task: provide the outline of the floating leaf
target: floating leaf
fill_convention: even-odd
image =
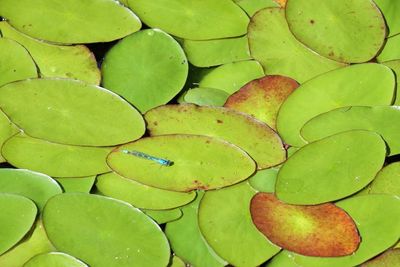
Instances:
[[[249,114],[253,116],[257,119],[266,123],[271,127],[275,129],[276,119],[280,106],[291,93],[298,87],[298,83],[289,77],[274,75],[272,76],[266,76],[262,78],[254,80],[245,85],[238,91],[230,96],[227,100],[224,106],[225,107]]]
[[[19,32],[12,27],[5,21],[0,21],[0,28],[1,34],[5,37],[16,41],[26,48],[34,60],[38,67],[41,77],[59,77],[77,79],[96,85],[100,83],[100,72],[97,66],[96,60],[91,52],[87,47],[82,45],[74,46],[63,46],[50,44],[30,37]],[[32,77],[23,77],[27,79]]]
[[[195,88],[187,91],[184,96],[184,102],[187,103],[191,103],[203,106],[207,105],[212,106],[223,106],[226,100],[229,96],[229,94],[223,90],[211,88]]]
[[[23,267],[41,267],[45,266],[60,267],[86,267],[88,266],[79,260],[67,254],[58,252],[51,252],[49,253],[41,254],[36,256],[32,258],[27,262],[25,263]]]
[[[117,93],[122,96],[136,107],[143,113],[150,109],[168,102],[183,88],[188,74],[188,66],[184,52],[178,43],[169,35],[157,29],[148,29],[136,33],[125,38],[110,49],[106,55],[102,65],[103,85],[107,88]]]
[[[400,249],[390,249],[385,252],[377,257],[361,265],[360,267],[396,267],[400,266]]]
[[[273,192],[275,191],[275,187],[277,175],[280,168],[276,168],[272,167],[272,168],[262,170],[258,170],[254,175],[249,178],[249,184],[256,190],[262,192]]]
[[[4,85],[0,90],[0,108],[9,116],[10,120],[21,128],[30,136],[64,144],[96,146],[109,146],[132,141],[141,137],[144,133],[145,128],[142,116],[122,98],[111,92],[100,87],[73,80],[63,79],[31,79]]]
[[[278,135],[270,128],[265,124],[258,121],[249,116],[226,108],[210,107],[200,107],[193,105],[166,105],[151,110],[144,115],[151,135],[176,134],[196,134],[212,136],[223,139],[238,146],[246,151],[257,163],[258,170],[276,165],[284,161],[285,157],[285,151]],[[224,162],[229,162],[225,158]]]
[[[307,122],[300,131],[305,140],[312,142],[340,132],[360,129],[378,132],[386,142],[389,148],[389,155],[400,154],[400,126],[398,122],[400,119],[400,107],[386,106],[362,107],[353,106],[336,109],[317,116]]]
[[[183,214],[179,207],[174,209],[166,210],[142,210],[142,211],[156,222],[159,224],[164,224],[173,221],[178,220],[182,215]]]
[[[349,255],[357,249],[361,240],[358,234],[356,225],[349,215],[333,204],[325,204],[313,206],[304,206],[290,205],[280,201],[272,193],[258,193],[252,198],[250,207],[252,219],[257,228],[271,241],[281,247],[286,249],[303,255],[323,257],[333,257]]]
[[[115,173],[111,172],[111,173],[104,174],[97,177],[96,186],[97,189],[101,194],[128,202],[134,206],[143,209],[151,209],[156,210],[171,209],[180,206],[182,206],[192,201],[196,196],[195,192],[186,193],[164,190],[142,184],[130,179],[127,179]]]
[[[10,122],[9,118],[0,110],[0,147],[3,145],[6,140],[20,131],[20,129]],[[5,160],[3,156],[1,154],[0,156],[0,162],[4,162]]]
[[[13,0],[0,0],[0,15],[8,20],[10,24],[18,30],[32,37],[53,42],[64,43],[85,43],[106,42],[118,39],[139,30],[141,26],[140,20],[128,9],[124,7],[117,2],[112,0],[94,1],[54,0],[41,0],[37,1],[23,0],[16,2]]]
[[[400,11],[400,2],[395,0],[374,0],[374,2],[379,8],[382,13],[383,13],[386,24],[388,28],[388,37],[393,36],[399,33],[400,33],[400,19],[398,15]]]
[[[169,267],[186,267],[186,265],[179,257],[175,256],[173,256],[171,261],[170,264],[170,265],[167,266]]]
[[[303,84],[293,92],[281,106],[277,119],[277,126],[278,132],[285,142],[293,146],[300,147],[305,144],[304,140],[300,137],[300,130],[307,121],[318,115],[336,108],[348,106],[355,106],[390,105],[393,100],[395,81],[394,76],[391,70],[384,66],[376,64],[358,64],[326,73],[315,78]]]
[[[395,73],[396,79],[396,84],[400,83],[399,82],[400,68],[400,59],[398,60],[387,61],[382,63],[380,63],[390,68]],[[393,105],[400,106],[400,90],[398,86],[396,86],[395,100],[393,104]]]
[[[92,147],[86,147],[65,145],[54,143],[39,139],[32,138],[22,134],[11,137],[3,146],[1,153],[9,163],[16,167],[28,169],[56,177],[80,177],[94,175],[111,171],[106,163],[106,158],[112,148]]]
[[[251,17],[258,11],[265,8],[270,7],[279,7],[279,5],[276,1],[272,0],[234,0],[236,4],[238,4],[242,9],[246,11],[247,14]]]
[[[261,234],[253,224],[249,208],[251,199],[256,193],[246,181],[242,183],[219,190],[206,192],[200,204],[198,217],[200,229],[204,237],[208,243],[215,251],[219,255],[233,265],[238,266],[257,266],[270,258],[274,255],[279,252],[280,248],[274,245]]]
[[[400,162],[396,162],[390,164],[386,166],[377,174],[375,178],[369,186],[368,193],[373,194],[385,194],[396,195],[400,197]]]
[[[358,130],[354,130],[334,135],[309,144],[300,149],[283,164],[278,174],[276,186],[276,193],[279,199],[287,203],[293,204],[308,205],[318,204],[335,200],[348,196],[360,190],[372,181],[378,171],[382,168],[386,154],[386,145],[380,136],[373,132]]]
[[[383,45],[386,32],[385,20],[376,5],[370,0],[355,0],[350,2],[346,0],[329,1],[309,0],[291,0],[286,6],[286,19],[291,30],[297,39],[316,52],[326,57],[342,62],[355,63],[359,63],[368,61],[374,57]]]
[[[76,177],[70,178],[72,177],[60,178],[55,179],[60,183],[62,187],[65,192],[76,192],[89,193],[94,184],[96,177],[97,176],[89,176],[85,177]]]
[[[290,252],[283,250],[282,251],[272,258],[269,262],[267,266],[270,267],[284,267],[282,266],[289,267],[304,267],[295,263],[294,258],[291,254]]]
[[[325,58],[313,52],[305,47],[293,36],[288,27],[285,17],[285,13],[284,9],[278,8],[269,8],[258,11],[252,18],[248,30],[249,46],[252,57],[261,63],[266,73],[270,75],[282,75],[290,77],[301,83],[309,79],[318,75],[344,66],[344,64]]]
[[[137,209],[124,202],[100,196],[81,193],[64,193],[56,196],[49,200],[45,207],[43,214],[43,221],[48,237],[57,249],[80,259],[91,266],[105,267],[163,266],[167,265],[170,255],[168,242],[161,230],[154,222]]]
[[[398,50],[398,48],[400,44],[400,35],[396,35],[387,39],[385,44],[382,50],[378,56],[377,57],[378,62],[382,62],[400,59],[400,53]]]
[[[246,14],[230,0],[221,0],[217,1],[211,0],[201,0],[203,1],[191,0],[182,1],[180,0],[154,0],[150,1],[144,0],[129,0],[128,5],[140,18],[147,25],[154,28],[159,28],[175,36],[186,39],[197,40],[205,40],[239,36],[245,34],[247,26],[249,20]]]
[[[255,163],[245,152],[236,146],[222,140],[205,136],[195,135],[165,135],[155,137],[143,138],[135,142],[124,145],[112,151],[108,157],[107,161],[110,167],[116,172],[124,177],[129,178],[144,184],[167,190],[180,191],[190,191],[196,189],[213,189],[222,187],[237,183],[249,177],[255,170]],[[150,159],[130,154],[135,152],[144,153],[149,156],[171,161],[171,166],[166,166]]]

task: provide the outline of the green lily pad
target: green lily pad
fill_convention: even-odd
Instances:
[[[290,29],[296,38],[320,55],[342,62],[355,63],[367,62],[375,56],[383,45],[386,33],[386,27],[384,18],[375,4],[372,0],[355,0],[350,2],[346,0],[329,1],[309,0],[298,0],[294,1],[289,1],[286,7],[286,16]]]
[[[4,142],[12,136],[16,134],[20,131],[20,129],[14,125],[4,113],[0,110],[0,146],[1,148],[4,143]],[[0,156],[0,162],[5,162],[5,160],[3,156],[1,154]]]
[[[88,266],[79,260],[67,254],[58,252],[51,252],[49,253],[41,254],[34,257],[24,264],[23,267],[42,267],[46,266],[57,267],[86,267]]]
[[[386,24],[388,28],[388,37],[393,36],[399,33],[400,33],[400,18],[398,15],[400,11],[400,2],[395,0],[374,0],[374,3],[378,6],[380,10],[383,14],[385,19]]]
[[[1,34],[5,37],[16,41],[24,46],[34,60],[38,67],[41,77],[59,77],[76,79],[88,82],[89,83],[98,85],[100,82],[100,72],[97,66],[96,60],[91,52],[87,47],[82,45],[72,46],[65,46],[49,44],[39,40],[34,39],[17,31],[6,21],[0,21],[0,28]]]
[[[209,106],[223,106],[226,100],[229,96],[229,94],[223,90],[211,88],[193,88],[195,89],[191,89],[186,92],[183,98],[185,103],[190,103],[202,106],[208,105]]]
[[[300,130],[307,121],[318,115],[336,108],[348,106],[355,106],[390,105],[394,99],[395,78],[393,72],[388,68],[382,65],[376,64],[358,64],[326,73],[315,78],[303,84],[293,92],[281,106],[277,119],[277,126],[278,132],[285,142],[293,146],[300,147],[306,143],[300,136]]]
[[[295,263],[294,258],[291,254],[290,252],[283,250],[282,251],[272,258],[265,266],[266,267],[284,267],[282,266],[289,267],[304,267]]]
[[[196,193],[194,191],[189,193],[170,191],[148,186],[123,177],[115,173],[111,172],[111,173],[104,174],[97,177],[96,186],[97,190],[103,195],[126,201],[136,207],[143,209],[148,209],[159,210],[170,209],[184,205],[192,201],[196,197]]]
[[[276,193],[279,199],[289,204],[311,205],[318,204],[335,200],[348,196],[360,190],[373,180],[378,171],[382,168],[386,154],[386,147],[385,143],[379,135],[373,132],[359,130],[355,130],[337,134],[306,145],[299,150],[284,163],[278,174],[276,186]]]
[[[250,116],[226,108],[214,107],[200,107],[193,105],[166,105],[151,110],[145,114],[148,129],[151,135],[176,134],[195,134],[206,135],[222,139],[238,146],[246,151],[257,163],[258,169],[266,168],[277,165],[285,160],[286,154],[279,137],[274,131],[265,124],[254,119]],[[224,161],[228,162],[225,158]]]
[[[400,71],[400,59],[398,60],[393,60],[380,63],[388,67],[395,73],[396,79],[396,84],[399,84]],[[399,86],[396,86],[395,100],[393,104],[394,105],[400,106],[400,91]]]
[[[19,134],[12,137],[3,145],[1,153],[7,161],[14,166],[39,172],[55,177],[80,177],[94,175],[111,171],[106,163],[106,158],[112,148],[74,146],[58,144],[39,139],[29,137],[23,134]]]
[[[169,222],[177,220],[182,217],[183,214],[180,208],[174,208],[176,209],[164,210],[142,210],[146,215],[153,219],[156,223],[160,224],[164,224]]]
[[[230,96],[227,100],[224,106],[225,107],[249,114],[253,116],[257,119],[266,123],[272,128],[276,129],[276,118],[280,107],[289,95],[298,87],[298,83],[294,80],[283,76],[273,75],[271,76],[266,76],[262,78],[254,80],[245,85],[238,91]]]
[[[279,7],[279,5],[276,1],[272,0],[234,0],[236,4],[240,6],[243,10],[245,10],[247,14],[251,17],[258,11],[265,8],[270,7]]]
[[[354,106],[336,109],[317,116],[307,122],[301,130],[301,134],[305,140],[312,142],[340,132],[360,129],[374,131],[380,134],[387,144],[389,149],[389,155],[400,154],[400,125],[397,124],[400,119],[400,108],[396,106],[388,106],[358,107]]]
[[[31,258],[36,255],[53,251],[55,251],[55,249],[48,239],[46,233],[44,229],[41,220],[37,221],[34,229],[31,235],[22,241],[4,254],[0,256],[0,266],[15,267],[20,267]]]
[[[377,257],[361,265],[360,267],[399,267],[400,265],[400,249],[390,249],[385,252]]]
[[[196,41],[194,40],[184,40],[183,45],[184,50],[187,55],[189,62],[195,66],[200,67],[207,67],[220,65],[234,62],[236,61],[247,60],[251,59],[249,50],[248,45],[247,36],[241,36],[243,37],[221,39]]]
[[[199,87],[213,88],[222,90],[230,94],[234,93],[247,83],[255,79],[263,77],[265,75],[262,67],[257,61],[252,60],[248,61],[243,61],[231,63],[223,65],[211,70],[200,79],[199,83]]]
[[[139,210],[124,202],[100,196],[81,193],[64,193],[56,196],[49,200],[44,209],[43,216],[43,223],[48,236],[51,241],[57,249],[80,259],[91,266],[105,267],[164,266],[168,265],[170,254],[168,242],[161,230],[155,223]]]
[[[33,78],[38,77],[37,69],[34,61],[31,56],[25,48],[21,45],[13,40],[5,38],[0,38],[0,86],[12,82],[29,78]]]
[[[280,201],[272,193],[258,193],[252,198],[250,208],[252,219],[257,228],[270,240],[277,245],[288,250],[307,256],[332,257],[344,256],[352,254],[359,246],[360,240],[355,223],[349,215],[341,209],[330,203],[312,206],[304,206],[290,205]]]
[[[395,36],[388,38],[387,39],[385,44],[382,50],[378,56],[377,57],[378,62],[382,62],[400,59],[400,53],[398,50],[398,48],[400,44],[400,35],[395,35]]]
[[[173,256],[169,265],[167,266],[170,267],[186,267],[186,265],[179,257],[175,256]]]
[[[251,187],[260,192],[271,192],[271,193],[275,191],[275,187],[277,175],[280,168],[276,168],[272,167],[267,169],[262,170],[258,170],[254,175],[250,177],[248,181],[251,186]]]
[[[375,178],[369,186],[368,191],[369,194],[388,194],[395,195],[400,197],[400,182],[399,184],[400,176],[400,162],[396,162],[386,166],[377,174]]]
[[[35,203],[41,211],[48,199],[57,194],[62,193],[62,190],[55,180],[48,176],[44,174],[35,172],[29,170],[17,169],[10,169],[2,168],[0,171],[0,193],[10,193],[20,195],[28,198],[35,202]]]
[[[139,138],[144,134],[145,128],[142,116],[122,98],[111,92],[100,87],[73,80],[54,78],[56,79],[30,79],[5,85],[0,90],[0,107],[13,123],[19,126],[27,134],[33,137],[64,144],[96,146],[109,146],[132,141]]]
[[[217,255],[207,243],[201,233],[198,224],[198,208],[200,201],[204,195],[204,191],[198,191],[196,200],[187,205],[182,208],[183,216],[178,220],[168,223],[165,229],[165,233],[171,245],[173,252],[185,261],[193,266],[205,266],[210,267],[219,266],[221,267],[226,265],[227,263]]]
[[[188,66],[185,54],[179,44],[172,37],[160,30],[156,29],[147,29],[126,37],[109,50],[102,65],[103,83],[104,87],[113,91],[125,98],[143,113],[150,109],[168,102],[183,88],[188,74]]]
[[[25,197],[17,195],[0,193],[0,198],[0,234],[1,238],[0,249],[0,255],[7,251],[20,241],[28,232],[34,223],[37,212],[36,205],[32,201]]]
[[[65,192],[76,192],[89,193],[91,190],[95,182],[96,178],[96,176],[88,176],[86,177],[73,177],[59,178],[55,179],[60,183],[62,187]]]
[[[159,28],[175,36],[186,39],[197,40],[219,39],[222,38],[239,36],[245,34],[247,26],[249,20],[245,12],[242,10],[230,0],[221,0],[217,1],[211,0],[201,0],[203,1],[191,0],[182,1],[180,0],[154,0],[150,1],[144,0],[128,0],[128,5],[140,18],[147,25],[153,28]]]
[[[344,64],[337,62],[321,56],[308,49],[295,38],[290,31],[285,16],[285,10],[280,8],[268,8],[258,11],[252,18],[248,30],[249,46],[252,57],[261,63],[266,73],[270,75],[282,75],[290,77],[301,83],[320,74],[345,66]]]
[[[356,266],[379,254],[393,245],[397,242],[400,235],[400,226],[399,222],[400,214],[400,200],[398,197],[386,195],[369,195],[349,198],[336,203],[336,205],[346,211],[353,219],[356,222],[362,241],[357,251],[351,255],[342,257],[308,257],[292,253],[295,262],[300,266],[315,267],[349,267]]]
[[[156,187],[161,189],[186,192],[196,189],[213,189],[222,187],[237,183],[249,177],[255,170],[255,163],[245,152],[238,147],[222,140],[205,136],[195,135],[164,135],[159,136],[144,138],[132,143],[121,146],[111,152],[107,159],[108,165],[116,172],[122,176],[150,186]],[[169,161],[172,164],[161,164],[160,160]],[[144,157],[154,157],[159,160],[152,160]],[[135,153],[145,153],[144,156],[135,155]]]
[[[85,43],[106,42],[118,39],[137,31],[141,28],[141,23],[135,14],[115,1],[111,0],[95,1],[53,0],[42,0],[38,1],[22,0],[16,2],[13,0],[0,0],[0,15],[8,20],[10,24],[18,30],[34,38],[60,43]]]
[[[199,224],[201,232],[208,243],[214,250],[220,256],[234,266],[257,266],[270,258],[274,255],[279,252],[280,248],[274,245],[259,232],[252,221],[249,207],[251,199],[256,193],[246,181],[242,183],[219,190],[206,192],[200,204],[198,214]]]

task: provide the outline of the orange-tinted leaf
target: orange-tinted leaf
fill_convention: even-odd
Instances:
[[[284,8],[286,5],[287,0],[273,0],[282,7]]]
[[[368,261],[365,263],[360,266],[362,267],[393,267],[400,266],[400,249],[390,249],[379,256],[373,259]]]
[[[298,83],[294,80],[288,77],[276,75],[269,76],[266,76],[262,78],[254,80],[248,83],[235,93],[228,98],[224,106],[229,108],[249,114],[266,123],[271,127],[275,129],[277,113],[281,105],[289,95],[291,93],[298,87]]]
[[[351,217],[341,209],[331,203],[312,206],[289,205],[282,202],[270,193],[258,193],[252,199],[250,208],[253,221],[257,228],[270,240],[277,245],[288,250],[307,256],[330,257],[349,255],[357,249],[360,242],[360,238],[355,224]]]

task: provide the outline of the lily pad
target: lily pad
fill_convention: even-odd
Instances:
[[[194,0],[154,0],[150,1],[146,0],[128,0],[128,5],[140,18],[147,25],[153,28],[159,28],[175,36],[186,39],[197,40],[201,40],[216,39],[239,36],[245,34],[247,25],[249,20],[245,12],[242,10],[230,0],[221,0],[217,1],[211,0],[204,0],[200,1]]]
[[[43,214],[43,221],[48,237],[57,249],[80,259],[91,266],[104,267],[166,266],[169,261],[170,254],[168,242],[161,230],[156,224],[139,210],[124,202],[100,196],[81,193],[64,193],[56,196],[49,200],[45,207]]]
[[[96,180],[96,176],[88,176],[86,177],[73,177],[59,178],[55,179],[60,183],[62,187],[65,192],[76,192],[89,193],[94,184],[95,180]]]
[[[25,197],[17,195],[0,193],[0,198],[0,234],[1,238],[0,249],[0,255],[7,251],[20,241],[28,232],[34,223],[37,212],[37,209],[35,205],[32,201]]]
[[[386,166],[378,173],[373,181],[369,186],[368,193],[371,194],[386,194],[395,195],[400,197],[400,162],[396,162]]]
[[[0,266],[15,267],[20,267],[31,258],[36,255],[53,251],[55,251],[55,249],[48,239],[46,233],[44,229],[41,220],[37,221],[34,229],[31,235],[22,241],[4,254],[0,256]]]
[[[126,201],[136,207],[143,209],[149,209],[158,210],[171,209],[180,206],[182,206],[192,201],[196,196],[195,192],[186,193],[164,190],[142,184],[130,179],[127,179],[115,173],[111,172],[111,173],[104,174],[97,177],[96,186],[97,190],[103,195]]]
[[[91,147],[86,147],[65,145],[53,143],[43,140],[29,137],[23,134],[19,134],[12,137],[3,145],[1,153],[10,164],[19,168],[23,168],[43,173],[55,177],[80,177],[94,175],[111,171],[106,163],[106,157],[113,148]]]
[[[165,233],[171,245],[173,252],[185,261],[193,266],[221,267],[227,264],[224,260],[220,258],[206,242],[200,231],[198,223],[198,208],[200,201],[204,194],[203,190],[198,192],[196,200],[182,208],[183,216],[178,220],[168,223],[165,229]]]
[[[28,50],[29,54],[34,60],[37,65],[41,77],[59,77],[76,79],[88,82],[89,83],[98,85],[100,82],[100,72],[97,66],[96,60],[91,52],[87,47],[82,45],[72,46],[67,46],[55,45],[32,38],[15,30],[7,21],[0,21],[0,30],[2,35],[7,38],[14,40],[23,45],[26,50]],[[28,79],[32,77],[24,77]],[[15,56],[13,53],[13,59]]]
[[[395,73],[396,79],[396,84],[399,84],[400,70],[400,59],[396,60],[393,60],[380,63],[390,68]],[[399,86],[396,86],[395,100],[393,104],[394,105],[400,106],[400,91]]]
[[[294,80],[288,77],[273,75],[271,76],[266,76],[262,78],[251,81],[229,97],[223,107],[225,107],[249,114],[262,121],[268,124],[271,128],[276,129],[276,118],[280,107],[289,95],[298,87],[298,83]]]
[[[187,55],[189,62],[194,65],[198,67],[207,67],[220,65],[234,62],[236,61],[247,60],[251,59],[249,50],[248,45],[247,36],[241,36],[243,37],[209,40],[198,41],[192,40],[184,40],[183,45],[184,50]]]
[[[79,260],[67,254],[58,252],[50,252],[52,253],[47,253],[38,255],[32,258],[22,266],[25,267],[41,267],[45,266],[58,267],[86,267],[88,266]]]
[[[395,35],[395,36],[388,38],[387,39],[385,44],[382,50],[378,56],[377,57],[378,62],[382,62],[400,59],[400,53],[398,50],[398,48],[400,44],[400,35]]]
[[[393,36],[399,33],[400,33],[400,18],[398,15],[400,11],[400,2],[395,0],[374,0],[374,3],[377,5],[384,16],[386,24],[388,28],[388,37]]]
[[[311,206],[304,206],[290,205],[280,201],[272,193],[258,193],[252,198],[250,208],[252,219],[257,228],[270,240],[277,245],[288,250],[304,255],[310,256],[327,257],[335,257],[349,255],[353,253],[359,246],[360,240],[355,223],[349,215],[341,209],[330,203],[326,204]]]
[[[247,14],[251,17],[258,11],[265,8],[270,7],[279,7],[279,5],[276,1],[272,0],[234,0],[236,4],[240,6],[243,10],[245,10]]]
[[[220,256],[234,266],[257,266],[269,259],[279,252],[280,248],[274,245],[261,234],[254,225],[252,221],[249,207],[251,199],[256,193],[246,181],[239,184],[219,190],[206,192],[200,204],[198,214],[199,224],[201,232],[208,243],[214,250]]]
[[[204,75],[199,82],[199,87],[203,87],[219,89],[231,94],[239,90],[243,86],[247,83],[255,79],[263,77],[265,75],[262,67],[257,61],[251,60],[249,61],[243,61],[231,63],[223,65],[211,70]]]
[[[173,256],[171,260],[170,265],[167,266],[169,267],[186,267],[186,265],[179,257],[175,256]]]
[[[176,134],[197,134],[210,136],[222,139],[234,144],[245,150],[257,163],[258,169],[266,168],[277,165],[285,160],[286,154],[279,137],[274,131],[265,124],[249,116],[226,108],[214,107],[200,107],[193,105],[166,105],[151,110],[144,115],[151,135]],[[226,159],[223,160],[228,163]]]
[[[137,31],[141,28],[141,23],[135,14],[115,1],[111,0],[93,1],[57,0],[41,0],[37,1],[23,0],[16,2],[13,0],[0,0],[0,15],[8,20],[11,25],[18,30],[34,38],[60,43],[85,43],[106,42],[118,39]]]
[[[344,64],[337,62],[321,56],[308,49],[296,39],[290,31],[285,16],[285,10],[280,8],[267,8],[261,10],[254,15],[251,19],[248,30],[248,35],[250,51],[253,58],[259,61],[263,67],[266,74],[273,75],[282,75],[290,77],[301,83],[320,74],[345,66]]]
[[[397,124],[400,119],[400,107],[394,106],[386,106],[360,107],[354,106],[336,109],[317,116],[307,122],[301,130],[301,134],[305,140],[312,142],[340,132],[360,129],[374,131],[380,134],[387,144],[389,149],[389,155],[400,154],[400,125]]]
[[[396,267],[400,266],[400,249],[390,249],[385,252],[377,257],[361,265],[360,267]]]
[[[73,80],[53,78],[55,79],[30,79],[5,85],[0,90],[0,107],[13,123],[19,126],[27,134],[33,137],[64,144],[96,146],[109,146],[132,141],[139,138],[144,134],[145,126],[142,116],[122,98],[115,94],[100,87]]]
[[[382,168],[386,154],[386,147],[385,143],[379,135],[373,132],[358,130],[354,130],[334,135],[309,144],[300,149],[283,164],[278,174],[276,186],[276,193],[279,199],[287,203],[293,204],[308,205],[318,204],[335,200],[348,196],[360,190],[373,180],[378,171]]]
[[[229,96],[229,94],[223,90],[211,88],[195,88],[187,91],[184,96],[184,102],[187,103],[191,103],[202,106],[208,105],[209,106],[223,106],[226,100]]]
[[[357,106],[390,105],[394,99],[395,78],[393,72],[388,68],[382,65],[369,63],[367,64],[358,64],[332,71],[314,78],[303,84],[292,93],[282,105],[277,118],[277,126],[278,132],[285,142],[293,146],[300,147],[306,143],[300,136],[300,130],[307,121],[318,115],[336,108],[348,106]]]
[[[249,177],[255,170],[255,163],[245,152],[236,146],[222,140],[205,136],[195,135],[166,135],[143,138],[135,142],[121,146],[111,152],[107,160],[109,166],[116,172],[124,177],[132,179],[140,183],[166,190],[181,191],[190,191],[196,189],[213,189],[222,187],[237,183]],[[159,160],[169,161],[171,164],[162,164]],[[137,155],[138,152],[145,156]]]
[[[357,251],[351,255],[342,257],[311,257],[299,255],[293,253],[294,260],[299,266],[316,267],[347,267],[356,266],[377,255],[392,246],[397,242],[400,235],[400,226],[399,222],[400,214],[400,200],[398,197],[386,195],[368,195],[349,198],[335,204],[341,208],[351,216],[356,223],[362,240]]]
[[[282,251],[272,258],[265,267],[284,267],[282,266],[289,267],[304,267],[295,263],[294,258],[290,252],[283,250]]]
[[[176,209],[164,210],[142,210],[143,212],[151,218],[158,224],[164,224],[173,221],[177,220],[182,217],[183,214],[180,208],[174,208]]]
[[[38,75],[35,63],[32,58],[28,52],[23,46],[16,42],[10,39],[4,38],[0,38],[0,86],[12,82],[29,78],[33,78],[38,77]]]
[[[313,50],[319,54],[324,56],[341,62],[356,63],[366,62],[375,57],[382,46],[386,35],[386,28],[385,21],[380,11],[372,0],[355,0],[350,2],[346,0],[329,1],[309,0],[292,0],[287,3],[286,8],[286,17],[290,29],[296,38]]]
[[[262,170],[258,170],[254,175],[250,177],[248,181],[251,186],[251,187],[260,192],[271,192],[271,193],[275,191],[275,187],[277,175],[280,168],[276,168],[272,167],[267,169]]]
[[[28,198],[35,202],[35,203],[41,211],[48,199],[57,194],[62,193],[62,190],[55,180],[48,176],[44,174],[28,170],[20,169],[10,169],[2,168],[0,171],[0,193],[10,193],[20,195]]]
[[[16,134],[20,131],[20,129],[14,125],[4,113],[0,110],[0,146],[1,148],[4,143],[4,142],[12,136]],[[0,162],[5,162],[5,160],[3,156],[1,154],[0,156]]]

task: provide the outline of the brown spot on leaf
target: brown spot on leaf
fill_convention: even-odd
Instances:
[[[222,120],[217,119],[217,123],[220,124],[224,123],[223,122]]]
[[[331,57],[335,56],[334,55],[334,52],[332,50],[328,55]]]
[[[154,121],[153,124],[154,126],[158,126],[158,122],[156,121]]]
[[[314,24],[315,22],[312,18],[310,21],[310,24]]]

